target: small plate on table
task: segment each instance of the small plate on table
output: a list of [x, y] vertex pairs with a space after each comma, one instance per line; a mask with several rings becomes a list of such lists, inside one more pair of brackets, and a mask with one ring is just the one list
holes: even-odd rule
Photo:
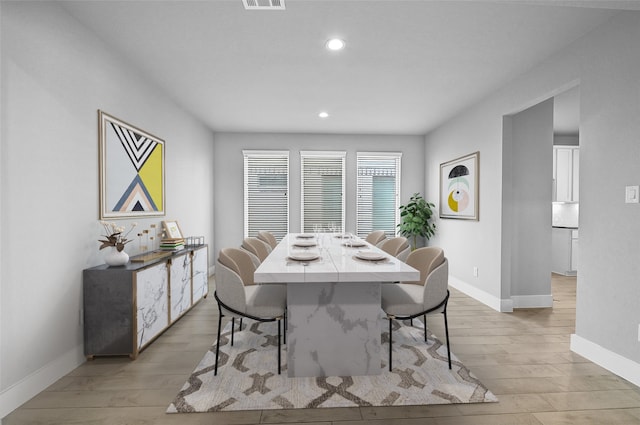
[[290, 260], [306, 262], [318, 259], [320, 255], [319, 254], [318, 252], [313, 252], [303, 251], [305, 252], [293, 253], [289, 254], [289, 258]]
[[300, 234], [296, 236], [296, 238], [301, 239], [312, 239], [316, 236], [312, 234]]
[[345, 242], [341, 245], [348, 247], [355, 247], [359, 248], [367, 246], [366, 242], [365, 242], [361, 240], [354, 240], [350, 242]]
[[298, 247], [308, 248], [310, 247], [314, 247], [318, 244], [314, 241], [308, 240], [302, 240], [293, 243], [293, 246]]
[[367, 261], [380, 261], [385, 260], [388, 258], [385, 254], [377, 252], [369, 251], [358, 251], [355, 255], [356, 258]]

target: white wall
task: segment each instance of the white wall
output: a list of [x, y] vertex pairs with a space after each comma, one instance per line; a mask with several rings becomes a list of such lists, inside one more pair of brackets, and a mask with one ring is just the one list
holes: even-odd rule
[[[449, 260], [450, 276], [450, 284], [457, 287], [464, 286], [466, 292], [498, 310], [502, 310], [500, 288], [501, 223], [502, 187], [501, 159], [502, 147], [500, 143], [502, 132], [502, 115], [488, 119], [480, 108], [470, 112], [427, 136], [425, 158], [426, 176], [425, 189], [427, 198], [434, 200], [439, 209], [439, 184], [440, 164], [476, 151], [480, 151], [479, 172], [479, 220], [436, 219], [438, 231], [431, 244], [443, 247]], [[478, 277], [473, 276], [473, 267], [478, 267]]]
[[[505, 117], [505, 121], [510, 120], [509, 132], [503, 134], [502, 223], [502, 298], [510, 297], [514, 308], [552, 307], [551, 284], [551, 224], [553, 128], [553, 99], [549, 99], [510, 117]], [[503, 268], [508, 265], [508, 272]]]
[[236, 247], [241, 244], [243, 237], [243, 149], [253, 149], [290, 150], [290, 232], [300, 232], [300, 150], [310, 150], [346, 151], [346, 228], [355, 230], [356, 218], [356, 151], [402, 152], [401, 191], [401, 203], [405, 203], [414, 192], [424, 193], [424, 140], [422, 136], [336, 135], [304, 134], [216, 133], [215, 138], [215, 171], [216, 175], [215, 192], [215, 251], [225, 247]]
[[[501, 206], [499, 200], [503, 182], [500, 171], [502, 167], [503, 117], [516, 113], [579, 83], [581, 92], [580, 107], [580, 249], [578, 281], [576, 334], [571, 342], [574, 350], [636, 383], [640, 383], [640, 345], [638, 337], [640, 286], [637, 279], [640, 274], [640, 207], [636, 204], [624, 204], [624, 185], [640, 185], [640, 168], [637, 164], [640, 157], [640, 49], [640, 13], [625, 11], [522, 76], [426, 137], [427, 195], [437, 195], [437, 176], [439, 163], [476, 150], [481, 151], [480, 186], [480, 222], [441, 221], [438, 241], [448, 254], [453, 283], [495, 308], [506, 302], [501, 285], [502, 267], [499, 246], [501, 238]], [[472, 277], [472, 265], [479, 265], [479, 278]]]
[[[3, 169], [1, 166], [4, 162], [4, 149], [2, 125], [4, 108], [3, 103], [0, 99], [0, 193], [3, 191]], [[3, 60], [1, 52], [3, 44], [3, 37], [1, 29], [1, 25], [3, 21], [2, 2], [0, 2], [0, 97], [1, 99], [3, 91], [2, 89], [3, 79]], [[2, 243], [0, 242], [0, 320], [3, 316], [2, 309], [3, 302], [2, 291], [2, 282], [3, 268], [2, 264], [3, 252]], [[3, 373], [2, 357], [3, 347], [2, 326], [0, 326], [0, 392], [2, 391]], [[3, 230], [3, 217], [4, 205], [3, 196], [0, 195], [0, 241], [4, 239]], [[2, 418], [4, 416], [4, 409], [0, 413], [0, 425], [2, 425]], [[0, 403], [0, 407], [4, 405], [4, 403]]]
[[[640, 13], [623, 12], [609, 25], [598, 29], [592, 36], [581, 43], [585, 58], [581, 75], [580, 182], [580, 240], [578, 272], [577, 315], [576, 334], [579, 338], [609, 350], [635, 362], [635, 375], [628, 378], [640, 386], [640, 344], [638, 338], [640, 287], [638, 280], [640, 273], [640, 210], [639, 204], [625, 204], [625, 185], [640, 185], [640, 48]], [[624, 362], [612, 362], [626, 373], [632, 368]]]
[[[1, 134], [0, 217], [1, 222], [0, 301], [0, 418], [84, 361], [82, 333], [79, 317], [82, 301], [82, 269], [103, 263], [98, 247], [98, 155], [97, 110], [101, 109], [164, 139], [166, 151], [166, 217], [178, 220], [185, 233], [205, 236], [209, 242], [213, 239], [213, 133], [178, 107], [125, 61], [116, 55], [86, 28], [80, 25], [57, 5], [45, 2], [2, 2]], [[141, 230], [163, 218], [137, 220]], [[127, 251], [135, 255], [138, 243], [127, 244]]]

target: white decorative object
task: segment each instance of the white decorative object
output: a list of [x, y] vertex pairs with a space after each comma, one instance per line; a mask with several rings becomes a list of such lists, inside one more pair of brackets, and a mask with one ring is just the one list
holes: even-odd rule
[[123, 250], [119, 252], [115, 246], [112, 246], [107, 248], [108, 251], [105, 257], [105, 263], [110, 266], [123, 266], [129, 262], [129, 255]]

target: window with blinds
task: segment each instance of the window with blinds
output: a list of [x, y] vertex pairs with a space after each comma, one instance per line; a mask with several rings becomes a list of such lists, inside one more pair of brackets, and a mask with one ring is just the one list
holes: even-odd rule
[[384, 230], [388, 238], [396, 235], [396, 227], [399, 222], [400, 169], [401, 163], [401, 153], [380, 153], [358, 152], [357, 157], [357, 214], [356, 231], [358, 236], [363, 237], [375, 230]]
[[339, 231], [344, 231], [345, 211], [345, 201], [344, 197], [345, 187], [345, 160], [346, 152], [320, 152], [302, 151], [301, 156], [301, 176], [302, 180], [301, 187], [302, 191], [301, 202], [301, 227], [303, 232], [314, 232], [317, 226], [321, 226], [325, 232], [330, 225]]
[[252, 151], [244, 150], [244, 237], [255, 237], [261, 231], [270, 231], [279, 242], [288, 232], [289, 214], [289, 151]]

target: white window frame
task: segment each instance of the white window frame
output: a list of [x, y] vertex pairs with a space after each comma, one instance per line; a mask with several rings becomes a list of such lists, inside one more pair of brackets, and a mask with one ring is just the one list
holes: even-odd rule
[[[301, 197], [301, 228], [302, 232], [309, 231], [313, 231], [314, 229], [305, 229], [305, 163], [307, 159], [312, 160], [320, 160], [322, 159], [333, 160], [337, 159], [341, 161], [341, 198], [340, 202], [341, 212], [341, 216], [340, 223], [333, 222], [339, 232], [344, 230], [346, 214], [345, 213], [345, 173], [346, 151], [300, 151]], [[316, 223], [324, 226], [325, 232], [331, 223]]]
[[[258, 231], [271, 231], [278, 241], [289, 232], [289, 192], [290, 186], [289, 182], [290, 170], [290, 166], [289, 151], [271, 150], [243, 150], [244, 170], [244, 213], [243, 217], [244, 227], [244, 237], [252, 237], [256, 236]], [[265, 160], [265, 167], [269, 166], [268, 162], [280, 159], [286, 161], [286, 191], [284, 195], [286, 206], [286, 221], [284, 229], [277, 229], [269, 228], [265, 224], [265, 228], [255, 229], [251, 233], [250, 212], [250, 187], [249, 183], [250, 179], [250, 164], [249, 160], [260, 160], [261, 158]]]
[[[388, 237], [396, 236], [398, 231], [397, 226], [400, 219], [400, 213], [399, 208], [400, 204], [401, 184], [401, 164], [402, 152], [357, 152], [356, 169], [356, 232], [358, 236], [364, 237], [370, 232], [376, 230], [384, 230]], [[386, 161], [395, 161], [395, 192], [394, 225], [392, 229], [381, 229], [373, 228], [364, 224], [368, 218], [372, 222], [373, 209], [373, 205], [367, 205], [367, 211], [364, 211], [366, 206], [360, 205], [368, 202], [362, 199], [363, 193], [367, 188], [363, 186], [361, 178], [361, 171], [365, 165], [363, 161], [373, 161], [377, 160]]]

